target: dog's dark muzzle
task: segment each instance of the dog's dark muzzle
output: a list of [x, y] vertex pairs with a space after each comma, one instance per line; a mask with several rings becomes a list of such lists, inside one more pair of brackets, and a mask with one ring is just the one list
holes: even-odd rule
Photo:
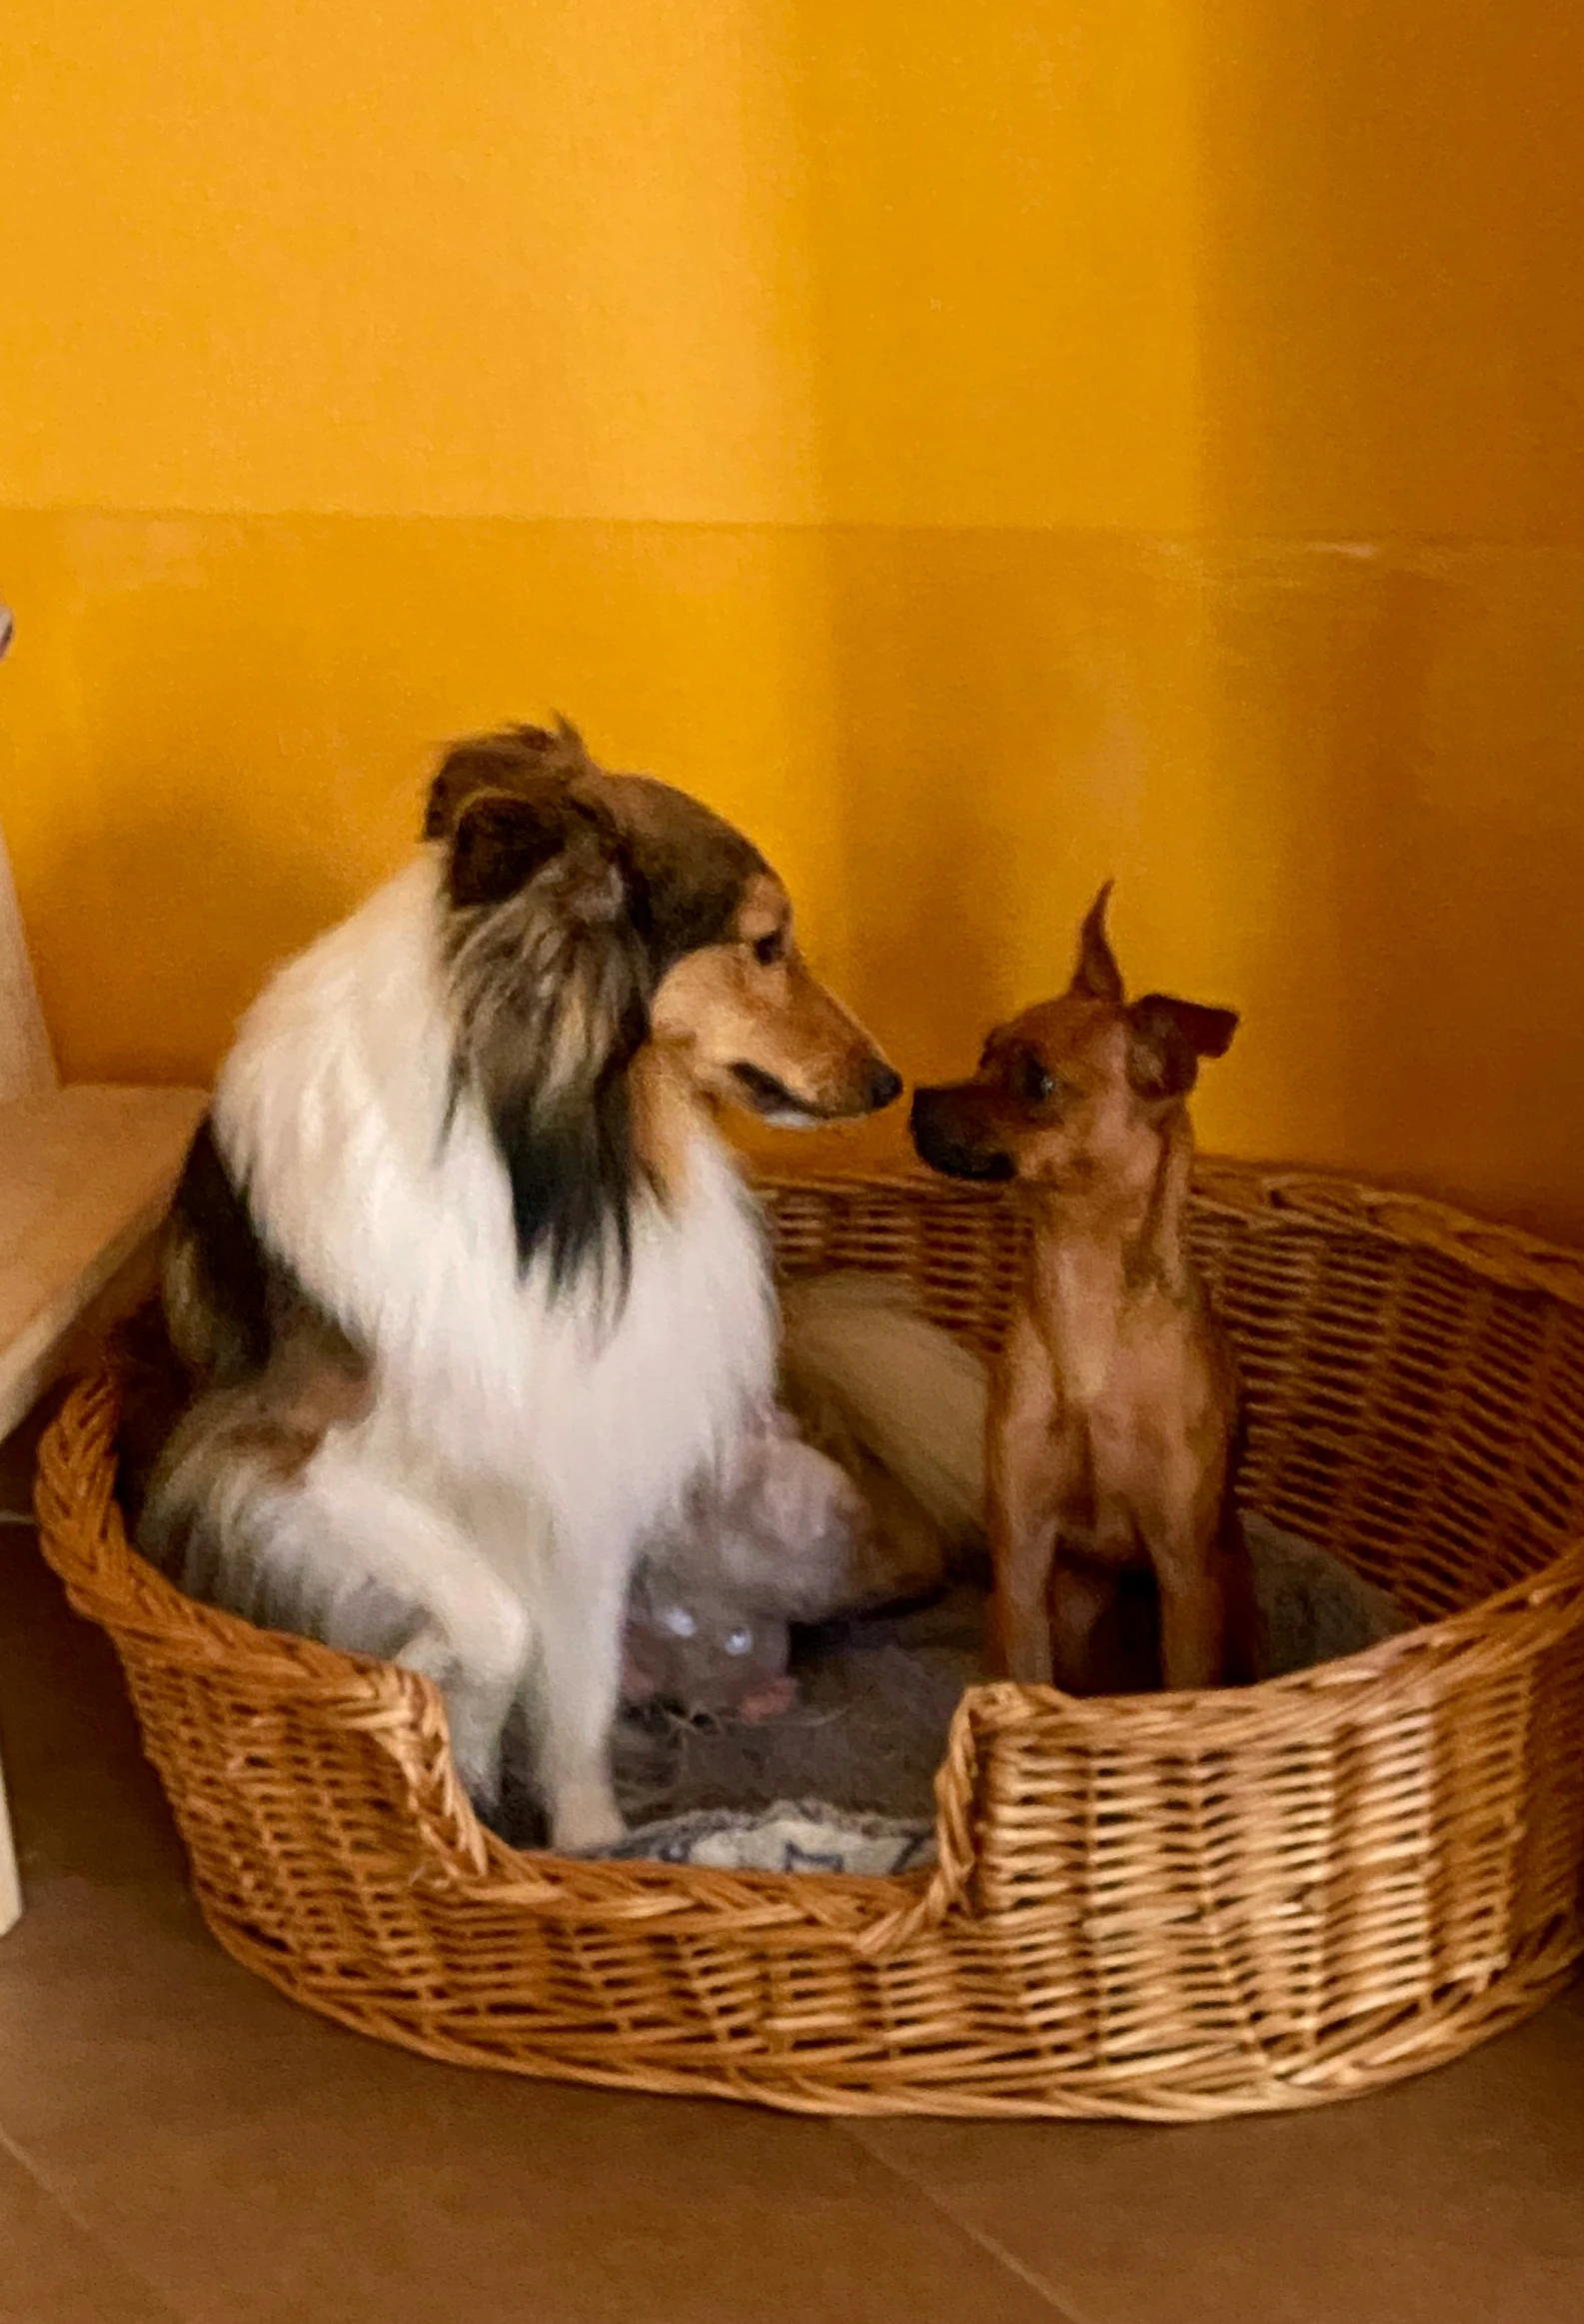
[[1012, 1156], [985, 1138], [981, 1127], [972, 1122], [971, 1092], [955, 1086], [917, 1089], [911, 1105], [909, 1127], [913, 1145], [921, 1160], [940, 1173], [968, 1179], [1002, 1181], [1014, 1176]]

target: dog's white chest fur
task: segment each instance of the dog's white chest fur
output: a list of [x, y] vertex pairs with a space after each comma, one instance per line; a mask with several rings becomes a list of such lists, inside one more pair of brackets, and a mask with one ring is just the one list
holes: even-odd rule
[[648, 1198], [636, 1210], [629, 1292], [619, 1307], [588, 1278], [552, 1298], [546, 1260], [519, 1272], [507, 1177], [482, 1117], [466, 1092], [451, 1106], [452, 1047], [436, 962], [435, 868], [423, 860], [281, 975], [248, 1017], [216, 1097], [217, 1132], [266, 1235], [313, 1294], [374, 1357], [378, 1400], [424, 1460], [461, 1484], [532, 1482], [567, 1527], [648, 1528], [773, 1384], [774, 1319], [762, 1230], [731, 1159], [703, 1128], [688, 1155], [686, 1189], [670, 1211]]

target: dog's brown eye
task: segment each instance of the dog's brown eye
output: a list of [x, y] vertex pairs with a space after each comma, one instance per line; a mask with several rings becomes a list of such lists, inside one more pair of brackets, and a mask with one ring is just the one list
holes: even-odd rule
[[752, 947], [756, 960], [763, 966], [773, 966], [783, 960], [786, 954], [787, 938], [785, 928], [778, 928], [755, 940]]
[[1043, 1104], [1054, 1094], [1054, 1079], [1039, 1059], [1031, 1054], [1025, 1054], [1018, 1062], [1016, 1079], [1018, 1094], [1028, 1104]]

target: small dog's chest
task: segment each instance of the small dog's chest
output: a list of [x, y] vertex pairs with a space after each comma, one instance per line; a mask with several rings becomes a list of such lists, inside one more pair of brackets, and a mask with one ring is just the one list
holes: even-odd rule
[[1214, 1421], [1217, 1352], [1199, 1317], [1172, 1306], [1163, 1311], [1114, 1315], [1103, 1349], [1096, 1334], [1083, 1335], [1089, 1363], [1071, 1365], [1053, 1354], [1048, 1340], [1031, 1333], [1018, 1352], [1043, 1371], [1044, 1421], [1036, 1453], [1027, 1427], [1020, 1431], [1023, 1460], [1035, 1459], [1046, 1474], [1045, 1504], [1065, 1558], [1113, 1568], [1148, 1564], [1141, 1520], [1192, 1462], [1195, 1436]]
[[1149, 1563], [1139, 1527], [1137, 1486], [1141, 1480], [1140, 1446], [1125, 1398], [1086, 1407], [1069, 1406], [1058, 1424], [1054, 1452], [1055, 1498], [1053, 1511], [1059, 1554], [1068, 1560], [1116, 1568]]

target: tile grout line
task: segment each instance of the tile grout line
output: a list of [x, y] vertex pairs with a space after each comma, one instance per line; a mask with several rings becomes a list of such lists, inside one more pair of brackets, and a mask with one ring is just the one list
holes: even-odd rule
[[169, 2319], [169, 2324], [190, 2324], [186, 2311], [177, 2307], [139, 2268], [131, 2263], [91, 2224], [81, 2211], [55, 2188], [24, 2147], [0, 2123], [0, 2152], [11, 2158], [99, 2257], [122, 2274], [128, 2283], [142, 2292], [161, 2316]]
[[961, 2216], [937, 2188], [869, 2142], [862, 2124], [844, 2120], [836, 2126], [892, 2177], [916, 2195], [989, 2258], [1024, 2283], [1049, 2306], [1061, 2324], [1097, 2324], [1097, 2320], [1072, 2308], [1047, 2280], [991, 2234]]

